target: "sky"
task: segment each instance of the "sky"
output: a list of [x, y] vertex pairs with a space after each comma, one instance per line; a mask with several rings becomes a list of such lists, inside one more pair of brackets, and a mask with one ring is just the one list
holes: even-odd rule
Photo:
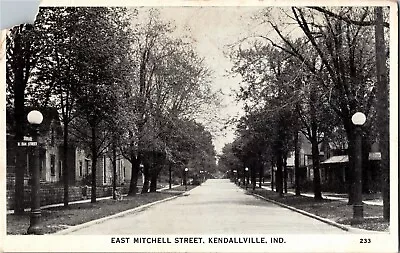
[[206, 126], [211, 132], [213, 136], [213, 142], [217, 153], [220, 153], [225, 144], [233, 141], [235, 126], [231, 125], [224, 129], [225, 122], [232, 118], [238, 118], [245, 113], [242, 108], [242, 103], [235, 101], [235, 92], [239, 89], [241, 80], [240, 76], [234, 76], [228, 72], [231, 68], [232, 64], [226, 52], [229, 52], [229, 46], [251, 33], [254, 28], [255, 24], [251, 19], [260, 7], [170, 7], [161, 9], [161, 16], [166, 19], [174, 21], [178, 30], [190, 28], [191, 36], [194, 40], [194, 44], [200, 56], [204, 57], [207, 65], [213, 71], [211, 79], [212, 90], [216, 91], [221, 90], [222, 105], [218, 109], [218, 120], [211, 122], [207, 118], [208, 115], [203, 115], [199, 119], [200, 123], [202, 120]]

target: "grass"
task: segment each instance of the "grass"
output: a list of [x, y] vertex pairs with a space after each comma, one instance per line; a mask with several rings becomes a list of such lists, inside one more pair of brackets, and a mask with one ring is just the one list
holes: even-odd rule
[[281, 198], [279, 194], [273, 191], [258, 188], [254, 191], [250, 191], [264, 197], [296, 208], [339, 223], [345, 225], [350, 225], [353, 227], [369, 230], [378, 231], [382, 231], [389, 232], [389, 222], [383, 221], [383, 210], [382, 206], [364, 205], [364, 215], [365, 219], [362, 224], [351, 224], [351, 220], [353, 215], [353, 207], [345, 202], [337, 200], [331, 200], [325, 199], [317, 201], [311, 197], [290, 195], [288, 194]]
[[[50, 234], [69, 227], [87, 222], [108, 216], [127, 210], [160, 200], [179, 195], [184, 192], [184, 186], [182, 190], [178, 187], [173, 189], [173, 192], [166, 191], [153, 193], [141, 194], [134, 196], [127, 196], [120, 200], [109, 199], [98, 201], [95, 203], [90, 203], [72, 204], [67, 207], [57, 207], [45, 209], [42, 209], [41, 226], [44, 234]], [[21, 215], [7, 214], [7, 234], [12, 235], [25, 235], [29, 225], [29, 213]], [[188, 190], [190, 189], [188, 185]]]

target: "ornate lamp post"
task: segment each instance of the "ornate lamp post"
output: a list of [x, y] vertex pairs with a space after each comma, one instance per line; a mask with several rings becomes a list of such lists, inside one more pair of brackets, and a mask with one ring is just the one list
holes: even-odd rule
[[354, 193], [353, 216], [352, 223], [354, 224], [361, 223], [363, 219], [363, 213], [362, 190], [362, 148], [361, 129], [362, 125], [366, 122], [366, 116], [360, 112], [356, 112], [352, 117], [352, 121], [355, 126], [355, 168], [354, 166], [355, 172], [354, 185], [353, 189]]
[[246, 190], [247, 190], [249, 182], [248, 170], [249, 170], [247, 166], [245, 169], [245, 180], [247, 181], [243, 182], [246, 184]]
[[203, 182], [203, 170], [200, 170], [200, 180], [202, 184]]
[[[39, 147], [34, 145], [33, 150], [32, 168], [31, 175], [31, 206], [30, 225], [27, 231], [27, 234], [42, 234], [40, 227], [41, 208], [40, 207], [40, 177], [39, 172], [40, 174], [39, 162], [40, 164], [39, 157]], [[39, 131], [39, 126], [43, 120], [43, 116], [38, 110], [32, 110], [27, 116], [28, 122], [33, 126], [33, 130], [32, 137], [33, 141], [37, 143], [38, 139]]]
[[185, 168], [184, 171], [184, 178], [185, 190], [187, 190], [187, 176], [188, 168]]
[[[140, 163], [139, 166], [140, 170], [142, 174], [142, 180], [144, 186], [144, 167], [143, 163]], [[138, 191], [137, 188], [136, 191]]]

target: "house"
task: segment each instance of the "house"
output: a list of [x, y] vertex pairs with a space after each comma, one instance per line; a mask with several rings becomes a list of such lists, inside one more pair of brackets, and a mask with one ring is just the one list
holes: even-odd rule
[[[303, 133], [300, 132], [298, 137], [299, 143], [299, 172], [301, 181], [309, 180], [313, 180], [313, 172], [312, 147], [310, 142]], [[296, 152], [292, 151], [288, 153], [286, 163], [289, 182], [293, 183], [295, 174], [294, 170], [295, 164], [295, 153]], [[320, 160], [324, 159], [326, 155], [325, 147], [327, 143], [319, 143], [319, 149], [320, 153], [319, 154]]]
[[[349, 181], [348, 169], [349, 167], [348, 163], [349, 161], [348, 155], [340, 155], [336, 156], [333, 156], [329, 158], [321, 163], [321, 183], [327, 185], [330, 189], [334, 189], [340, 191], [346, 191], [345, 187], [348, 185]], [[381, 152], [369, 152], [368, 159], [368, 164], [363, 166], [363, 188], [369, 191], [380, 191], [380, 170], [379, 165], [381, 157]]]
[[[39, 127], [39, 135], [38, 139], [39, 147], [39, 155], [40, 177], [41, 183], [62, 183], [64, 166], [63, 161], [63, 138], [62, 127], [58, 112], [56, 108], [46, 107], [48, 108], [40, 108], [40, 111], [43, 115], [43, 121]], [[7, 110], [6, 122], [7, 136], [6, 150], [7, 148], [7, 184], [8, 188], [13, 188], [15, 181], [15, 169], [17, 165], [17, 154], [19, 151], [23, 158], [19, 160], [19, 165], [25, 168], [24, 184], [28, 185], [30, 175], [32, 156], [31, 147], [18, 147], [17, 142], [15, 139], [13, 114], [11, 110]], [[68, 150], [68, 157], [69, 179], [70, 185], [77, 184], [91, 185], [92, 157], [88, 150], [75, 143], [70, 143]], [[96, 181], [98, 186], [103, 186], [112, 185], [113, 169], [110, 151], [106, 151], [98, 160]], [[131, 166], [128, 160], [118, 154], [117, 159], [117, 184], [123, 184], [130, 180]], [[32, 130], [26, 119], [25, 125], [26, 133], [25, 139], [30, 139]], [[34, 108], [26, 108], [25, 116], [26, 114]]]
[[[40, 180], [43, 182], [59, 182], [62, 177], [62, 170], [63, 166], [62, 161], [62, 155], [60, 147], [62, 136], [61, 126], [57, 110], [53, 108], [42, 108], [43, 120], [39, 127], [39, 138], [38, 136], [39, 149]], [[13, 113], [8, 109], [6, 115], [7, 135], [6, 141], [7, 157], [7, 177], [8, 181], [15, 181], [14, 175], [17, 163], [25, 168], [25, 184], [27, 184], [30, 174], [32, 163], [32, 147], [21, 147], [17, 145], [18, 141], [23, 141], [15, 139]], [[25, 140], [29, 140], [32, 135], [32, 129], [26, 119], [24, 126], [26, 132], [24, 138]], [[27, 108], [25, 114], [26, 116], [32, 108]]]
[[[98, 160], [97, 173], [96, 177], [96, 181], [98, 185], [112, 185], [113, 179], [113, 164], [112, 153], [110, 150], [106, 150], [106, 151]], [[121, 155], [117, 153], [116, 160], [116, 181], [117, 185], [125, 184], [130, 181], [131, 169], [131, 165], [129, 161]]]

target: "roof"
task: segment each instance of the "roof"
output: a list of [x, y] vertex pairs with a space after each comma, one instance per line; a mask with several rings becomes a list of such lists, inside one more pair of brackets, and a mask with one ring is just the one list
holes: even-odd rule
[[338, 156], [333, 156], [322, 162], [321, 164], [329, 164], [340, 163], [344, 163], [348, 162], [348, 156], [346, 155], [342, 155]]
[[[339, 156], [333, 156], [322, 162], [321, 164], [328, 164], [343, 163], [347, 163], [348, 161], [348, 155], [341, 155]], [[381, 153], [379, 152], [370, 152], [369, 155], [369, 160], [381, 160]]]

